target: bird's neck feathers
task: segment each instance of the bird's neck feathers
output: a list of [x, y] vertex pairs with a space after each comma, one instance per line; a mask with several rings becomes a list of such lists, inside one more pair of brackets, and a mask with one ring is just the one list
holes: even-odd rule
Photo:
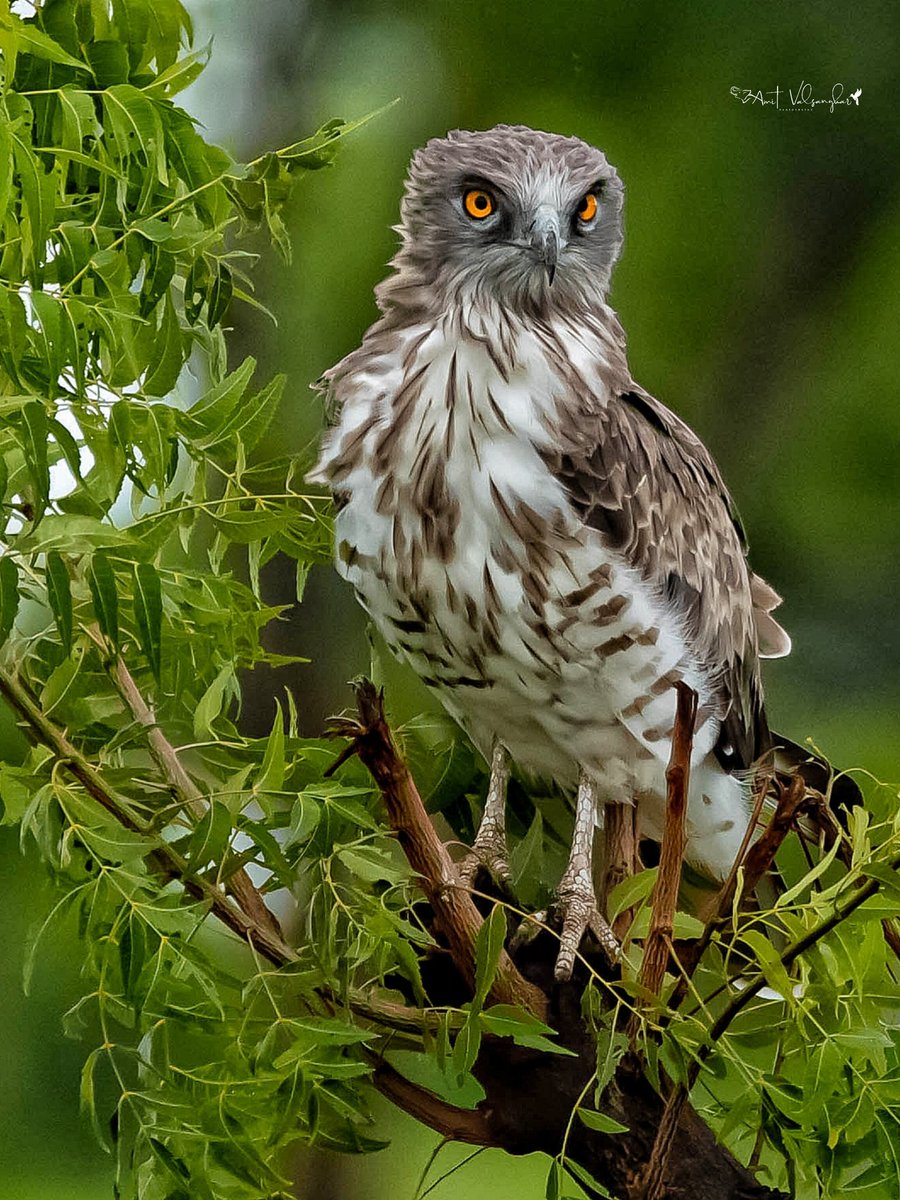
[[475, 296], [436, 315], [429, 310], [390, 307], [365, 336], [362, 346], [325, 374], [323, 384], [341, 415], [326, 442], [313, 479], [337, 485], [368, 460], [419, 473], [438, 456], [477, 457], [490, 443], [511, 450], [529, 445], [538, 453], [583, 451], [595, 442], [599, 411], [634, 386], [627, 368], [624, 337], [614, 312], [606, 306], [572, 320], [553, 313], [538, 319]]
[[550, 359], [589, 366], [589, 375], [601, 375], [605, 390], [621, 391], [633, 386], [627, 363], [625, 335], [617, 316], [599, 289], [588, 295], [545, 284], [540, 289], [504, 299], [472, 272], [455, 274], [449, 268], [429, 280], [413, 250], [404, 245], [392, 261], [393, 272], [374, 289], [381, 316], [365, 337], [371, 347], [385, 337], [392, 339], [412, 329], [430, 328], [442, 333], [447, 341], [472, 342], [491, 349], [491, 356], [505, 375], [521, 368], [536, 344]]

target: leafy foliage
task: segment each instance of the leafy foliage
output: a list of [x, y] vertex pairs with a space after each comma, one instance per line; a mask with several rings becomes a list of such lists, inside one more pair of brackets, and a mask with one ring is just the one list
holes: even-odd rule
[[[36, 842], [59, 884], [59, 900], [31, 946], [29, 973], [50, 926], [75, 921], [85, 947], [86, 996], [64, 1017], [67, 1031], [92, 1045], [82, 1073], [82, 1102], [100, 1140], [116, 1157], [118, 1195], [165, 1199], [285, 1195], [285, 1149], [298, 1140], [355, 1151], [373, 1149], [365, 1084], [374, 1054], [389, 1053], [459, 1106], [479, 1099], [471, 1071], [484, 1037], [510, 1037], [524, 1047], [559, 1054], [552, 1029], [524, 1012], [488, 1001], [507, 926], [499, 904], [478, 935], [475, 996], [462, 1008], [430, 1008], [420, 966], [431, 940], [414, 903], [414, 880], [380, 816], [370, 780], [354, 762], [326, 779], [333, 753], [324, 742], [299, 738], [291, 695], [266, 739], [246, 739], [238, 729], [241, 671], [280, 659], [261, 648], [260, 631], [280, 614], [260, 597], [259, 570], [278, 551], [298, 561], [298, 595], [311, 563], [327, 558], [330, 534], [323, 499], [304, 488], [305, 453], [254, 465], [251, 454], [276, 414], [284, 379], [255, 384], [252, 358], [228, 369], [224, 331], [231, 303], [252, 298], [241, 228], [262, 223], [282, 253], [289, 253], [282, 213], [297, 179], [328, 164], [349, 126], [335, 120], [309, 138], [243, 166], [206, 141], [173, 99], [203, 68], [207, 51], [191, 49], [190, 18], [177, 0], [49, 0], [31, 18], [0, 10], [4, 81], [0, 105], [0, 482], [4, 527], [0, 575], [0, 685], [32, 736], [23, 760], [0, 767], [2, 820]], [[642, 994], [639, 977], [653, 871], [625, 882], [613, 902], [637, 910], [617, 983], [592, 973], [583, 1004], [598, 1033], [598, 1069], [571, 1119], [613, 1135], [622, 1127], [602, 1111], [603, 1093], [628, 1045], [623, 1018], [630, 1015], [653, 1076], [684, 1082], [725, 1141], [803, 1199], [855, 1190], [875, 1198], [896, 1195], [900, 1101], [896, 987], [880, 924], [899, 915], [897, 797], [874, 788], [869, 811], [854, 812], [848, 837], [852, 868], [840, 869], [831, 850], [782, 863], [790, 887], [769, 912], [735, 912], [712, 932], [698, 967], [679, 995], [669, 975], [661, 999]], [[439, 726], [421, 721], [406, 731], [406, 746], [433, 805], [465, 834], [477, 806], [478, 770]], [[519, 790], [513, 794], [514, 878], [523, 902], [546, 902], [569, 821], [559, 798], [535, 804]], [[290, 946], [245, 918], [247, 872], [293, 934]], [[548, 1195], [563, 1195], [566, 1167], [595, 1192], [601, 1189], [561, 1152], [548, 1180]], [[696, 916], [680, 915], [677, 936], [705, 936]], [[855, 907], [868, 880], [880, 887]]]

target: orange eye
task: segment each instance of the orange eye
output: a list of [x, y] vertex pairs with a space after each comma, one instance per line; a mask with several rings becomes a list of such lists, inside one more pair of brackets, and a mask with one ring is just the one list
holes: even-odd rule
[[471, 189], [465, 193], [463, 202], [466, 213], [471, 217], [477, 220], [485, 219], [495, 211], [495, 201], [489, 192], [479, 189]]
[[595, 193], [588, 193], [584, 196], [577, 214], [579, 220], [585, 223], [591, 222], [596, 216], [598, 209], [598, 202]]

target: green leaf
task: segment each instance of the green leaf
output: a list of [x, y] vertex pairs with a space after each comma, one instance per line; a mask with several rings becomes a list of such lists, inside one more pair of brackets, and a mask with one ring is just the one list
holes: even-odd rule
[[152, 45], [149, 38], [150, 20], [149, 6], [146, 0], [113, 0], [112, 7], [115, 25], [119, 33], [120, 39], [127, 45], [131, 69], [135, 70], [152, 55]]
[[834, 861], [841, 848], [841, 839], [836, 838], [828, 851], [799, 882], [777, 897], [775, 904], [776, 909], [789, 906], [799, 896], [811, 889], [814, 882], [824, 874]]
[[277, 414], [286, 379], [286, 375], [277, 375], [257, 393], [238, 409], [223, 427], [215, 442], [211, 442], [207, 448], [211, 449], [216, 445], [235, 437], [239, 438], [245, 450], [250, 450], [255, 447]]
[[318, 826], [321, 816], [321, 806], [314, 798], [301, 792], [292, 806], [290, 822], [287, 838], [285, 842], [285, 850], [308, 839]]
[[18, 580], [18, 570], [16, 564], [8, 554], [3, 554], [0, 558], [0, 645], [6, 642], [12, 630], [18, 610], [19, 603]]
[[59, 448], [68, 467], [76, 481], [81, 481], [81, 463], [78, 445], [70, 431], [59, 421], [54, 418], [49, 421], [49, 432]]
[[579, 1108], [578, 1115], [584, 1125], [590, 1129], [605, 1133], [620, 1133], [629, 1131], [629, 1127], [620, 1123], [606, 1114]]
[[49, 675], [40, 693], [41, 706], [45, 715], [50, 715], [68, 694], [80, 672], [82, 663], [81, 658], [66, 657], [61, 662]]
[[482, 1037], [480, 1024], [475, 1013], [470, 1011], [458, 1033], [454, 1043], [452, 1058], [452, 1064], [459, 1083], [468, 1075], [478, 1056]]
[[[53, 296], [44, 291], [35, 291], [31, 296], [31, 302], [34, 314], [37, 320], [37, 329], [39, 336], [35, 340], [44, 362], [48, 382], [53, 384], [58, 379], [69, 357], [67, 343], [68, 324], [63, 322], [62, 304]], [[43, 413], [46, 442], [47, 414]]]
[[9, 128], [4, 120], [0, 120], [0, 223], [5, 222], [13, 192], [13, 143]]
[[134, 611], [139, 643], [155, 678], [159, 683], [161, 668], [162, 603], [160, 578], [154, 566], [149, 563], [138, 563], [134, 570]]
[[208, 62], [212, 44], [211, 39], [205, 46], [182, 57], [165, 70], [160, 72], [151, 84], [144, 89], [147, 95], [154, 97], [172, 97], [191, 84], [205, 68]]
[[161, 321], [154, 348], [154, 359], [150, 370], [144, 380], [143, 390], [147, 396], [165, 396], [174, 389], [184, 364], [185, 341], [171, 295], [167, 293], [165, 299]]
[[613, 920], [622, 912], [637, 905], [649, 896], [655, 884], [659, 868], [653, 867], [639, 872], [624, 879], [611, 890], [608, 902], [609, 920]]
[[[93, 99], [89, 93], [69, 84], [57, 90], [59, 106], [58, 129], [57, 137], [60, 144], [60, 149], [81, 153], [85, 139], [96, 135], [98, 124]], [[89, 159], [87, 163], [96, 169], [100, 164]], [[100, 168], [108, 171], [113, 170], [103, 163]]]
[[677, 939], [697, 939], [703, 935], [705, 928], [704, 923], [692, 914], [679, 911], [675, 915], [673, 923], [673, 937]]
[[207, 295], [207, 317], [208, 323], [211, 328], [223, 321], [229, 310], [234, 291], [233, 278], [232, 272], [225, 263], [219, 263], [217, 271], [210, 283]]
[[37, 532], [21, 537], [17, 543], [19, 551], [31, 553], [46, 553], [52, 550], [58, 550], [72, 555], [87, 553], [95, 549], [126, 546], [132, 543], [133, 535], [125, 530], [118, 530], [107, 522], [92, 516], [73, 514], [59, 516], [51, 514], [45, 518]]
[[472, 1002], [473, 1009], [481, 1008], [493, 983], [504, 946], [507, 930], [506, 914], [504, 908], [496, 903], [489, 916], [482, 924], [476, 936], [475, 947], [475, 992]]
[[70, 575], [65, 562], [58, 551], [52, 550], [46, 555], [45, 574], [48, 599], [62, 646], [67, 656], [71, 653], [73, 626], [73, 612]]
[[555, 1159], [551, 1162], [545, 1186], [545, 1200], [560, 1200], [561, 1194], [561, 1190], [564, 1179], [563, 1169], [558, 1161]]
[[225, 850], [232, 833], [232, 822], [231, 815], [226, 805], [217, 800], [213, 799], [192, 833], [187, 856], [195, 872], [209, 863], [218, 864], [223, 859]]
[[59, 44], [33, 24], [20, 21], [17, 17], [9, 15], [0, 15], [0, 27], [14, 31], [20, 52], [29, 53], [40, 59], [72, 67], [78, 70], [87, 70], [86, 64], [63, 49]]
[[99, 88], [106, 89], [126, 82], [129, 74], [129, 62], [126, 48], [121, 42], [113, 40], [98, 40], [89, 42], [84, 48], [86, 58]]
[[187, 437], [198, 443], [209, 440], [215, 442], [218, 438], [219, 431], [239, 404], [256, 367], [256, 360], [249, 356], [238, 368], [227, 376], [180, 418]]
[[283, 785], [285, 772], [285, 741], [282, 708], [277, 699], [275, 702], [276, 712], [271, 731], [267, 741], [262, 763], [254, 788], [254, 792], [280, 791]]
[[53, 174], [46, 172], [30, 146], [20, 136], [13, 136], [14, 159], [20, 182], [22, 203], [22, 219], [19, 229], [22, 239], [23, 264], [30, 275], [33, 291], [39, 291], [43, 284], [46, 250], [54, 209], [56, 182]]
[[513, 884], [516, 895], [522, 904], [537, 903], [543, 872], [544, 835], [542, 814], [536, 807], [533, 820], [526, 835], [515, 845], [510, 856], [510, 865]]
[[777, 950], [765, 936], [757, 930], [743, 930], [741, 936], [752, 950], [769, 985], [787, 1001], [793, 1003], [793, 982], [790, 978]]
[[338, 852], [338, 859], [358, 878], [371, 883], [385, 881], [391, 884], [398, 884], [410, 879], [410, 871], [400, 866], [386, 854], [373, 847], [360, 847], [353, 849], [343, 849]]
[[89, 1117], [96, 1138], [101, 1147], [108, 1152], [109, 1146], [97, 1111], [95, 1089], [95, 1075], [97, 1064], [102, 1054], [108, 1053], [105, 1047], [98, 1047], [89, 1054], [81, 1073], [79, 1096], [81, 1112]]
[[49, 501], [49, 473], [47, 447], [48, 431], [48, 422], [46, 410], [42, 404], [34, 401], [25, 405], [22, 410], [25, 439], [25, 462], [34, 487], [34, 524], [38, 523], [43, 516]]
[[335, 812], [354, 826], [372, 830], [376, 829], [377, 825], [365, 808], [347, 796], [337, 793], [325, 795], [326, 808]]
[[118, 603], [115, 576], [107, 558], [102, 552], [96, 552], [91, 558], [87, 573], [87, 578], [93, 601], [94, 613], [101, 631], [115, 647], [118, 647], [119, 639], [118, 614]]
[[609, 1190], [575, 1160], [567, 1157], [566, 1164], [566, 1169], [582, 1184], [590, 1196], [613, 1197]]
[[193, 724], [195, 738], [202, 739], [212, 734], [212, 724], [222, 711], [226, 689], [233, 683], [234, 673], [233, 664], [229, 662], [222, 667], [204, 693], [195, 709]]
[[138, 997], [138, 983], [147, 955], [147, 930], [145, 924], [136, 914], [124, 922], [124, 925], [119, 935], [119, 953], [123, 990], [126, 1000], [133, 1003]]
[[516, 1044], [549, 1053], [571, 1056], [574, 1052], [551, 1040], [547, 1035], [555, 1036], [555, 1032], [552, 1028], [525, 1011], [506, 1004], [495, 1004], [479, 1013], [479, 1021], [484, 1031], [500, 1037], [511, 1037]]
[[[177, 1156], [158, 1138], [149, 1135], [148, 1143], [153, 1153], [166, 1169], [176, 1180], [184, 1182], [190, 1181], [190, 1171], [184, 1160]], [[188, 1196], [188, 1192], [176, 1192], [174, 1195], [170, 1193], [166, 1200], [179, 1200]]]

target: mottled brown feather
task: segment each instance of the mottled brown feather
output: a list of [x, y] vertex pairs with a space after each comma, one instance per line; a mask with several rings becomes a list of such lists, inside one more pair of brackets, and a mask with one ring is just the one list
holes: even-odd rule
[[589, 448], [560, 455], [548, 463], [568, 490], [572, 505], [586, 525], [598, 531], [612, 550], [619, 551], [679, 616], [689, 645], [718, 681], [722, 724], [715, 752], [728, 769], [749, 767], [770, 745], [759, 672], [759, 652], [784, 652], [790, 642], [768, 612], [780, 601], [776, 593], [747, 567], [745, 539], [732, 502], [712, 457], [694, 433], [677, 417], [647, 393], [637, 390], [622, 393], [593, 412], [593, 421]]

